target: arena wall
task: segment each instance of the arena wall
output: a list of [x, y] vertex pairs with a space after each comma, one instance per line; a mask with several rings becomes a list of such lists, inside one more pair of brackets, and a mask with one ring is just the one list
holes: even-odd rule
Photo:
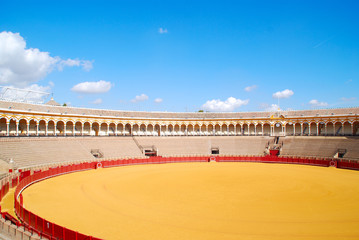
[[[138, 164], [157, 164], [181, 162], [206, 162], [210, 161], [225, 162], [251, 162], [272, 163], [295, 164], [301, 164], [325, 167], [329, 166], [348, 169], [359, 170], [359, 163], [355, 161], [344, 161], [332, 159], [308, 158], [302, 158], [267, 156], [233, 156], [229, 157], [213, 156], [203, 156], [201, 157], [168, 157], [170, 158], [155, 157], [147, 159], [123, 159], [108, 161], [75, 164], [35, 171], [29, 176], [22, 178], [15, 191], [15, 211], [21, 222], [17, 222], [18, 226], [15, 227], [10, 225], [2, 220], [0, 224], [3, 229], [8, 229], [7, 232], [15, 235], [17, 234], [23, 236], [24, 231], [30, 234], [30, 238], [26, 238], [22, 237], [17, 239], [38, 239], [38, 237], [44, 237], [48, 239], [75, 239], [79, 240], [94, 239], [98, 238], [85, 235], [58, 225], [32, 213], [23, 206], [21, 193], [24, 189], [32, 184], [46, 179], [64, 174], [98, 168], [120, 166]], [[10, 177], [2, 188], [7, 189], [10, 181]], [[8, 230], [12, 228], [15, 230]], [[18, 227], [22, 227], [24, 230]]]

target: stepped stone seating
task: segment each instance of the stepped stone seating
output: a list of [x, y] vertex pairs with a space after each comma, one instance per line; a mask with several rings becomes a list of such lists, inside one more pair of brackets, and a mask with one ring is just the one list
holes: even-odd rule
[[[15, 168], [25, 168], [33, 166], [75, 162], [82, 161], [95, 161], [96, 159], [91, 153], [91, 149], [99, 149], [103, 155], [103, 159], [115, 158], [138, 157], [144, 157], [144, 155], [132, 137], [18, 137], [12, 138], [0, 138], [0, 169], [6, 170], [9, 166], [10, 159], [13, 159]], [[156, 146], [159, 156], [210, 155], [212, 148], [219, 149], [219, 155], [263, 155], [265, 148], [270, 141], [274, 141], [272, 137], [250, 136], [200, 136], [192, 137], [180, 136], [163, 137], [139, 136], [135, 138], [139, 145], [144, 146]], [[359, 137], [312, 137], [303, 136], [299, 137], [280, 137], [279, 143], [283, 142], [281, 153], [282, 156], [303, 156], [334, 157], [338, 149], [346, 149], [347, 152], [343, 158], [355, 159], [359, 159]]]
[[343, 158], [359, 159], [359, 137], [286, 137], [280, 139], [280, 142], [283, 142], [283, 146], [281, 150], [281, 156], [309, 156], [328, 157], [332, 157], [336, 154], [338, 149], [347, 149], [347, 152]]
[[86, 137], [84, 138], [75, 138], [78, 142], [85, 151], [89, 152], [93, 149], [100, 149], [103, 154], [104, 154], [104, 158], [131, 157], [135, 157], [144, 156], [141, 151], [131, 137], [126, 137]]
[[184, 155], [207, 155], [211, 154], [211, 147], [219, 148], [220, 154], [225, 155], [262, 155], [266, 144], [271, 139], [268, 137], [252, 137], [248, 136], [244, 137], [217, 136], [217, 137], [212, 136], [206, 137], [199, 136], [197, 137], [166, 137], [162, 138], [154, 137], [136, 137], [136, 139], [140, 145], [147, 146], [152, 145], [156, 146], [159, 155], [165, 156]]
[[15, 167], [22, 168], [45, 164], [70, 162], [79, 161], [86, 161], [93, 160], [93, 157], [90, 152], [85, 151], [75, 138], [9, 138], [7, 139], [1, 139], [0, 146], [2, 156], [7, 159], [13, 159]]

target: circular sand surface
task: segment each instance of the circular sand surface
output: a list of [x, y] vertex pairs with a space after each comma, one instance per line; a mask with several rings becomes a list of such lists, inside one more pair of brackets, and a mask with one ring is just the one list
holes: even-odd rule
[[339, 169], [308, 166], [252, 163], [177, 163], [157, 165], [142, 165], [93, 170], [56, 177], [33, 185], [24, 191], [24, 204], [27, 209], [51, 221], [71, 229], [105, 239], [151, 239], [155, 240], [174, 239], [314, 239], [359, 239], [359, 172]]

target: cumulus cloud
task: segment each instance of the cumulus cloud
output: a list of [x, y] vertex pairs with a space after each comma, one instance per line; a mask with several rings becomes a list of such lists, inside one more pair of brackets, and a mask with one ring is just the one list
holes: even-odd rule
[[69, 59], [65, 60], [60, 60], [57, 65], [59, 70], [62, 71], [65, 66], [73, 67], [74, 66], [80, 67], [80, 66], [86, 71], [90, 71], [93, 67], [93, 61], [86, 60], [72, 59]]
[[328, 106], [328, 103], [326, 102], [319, 102], [318, 100], [314, 99], [312, 100], [310, 100], [309, 103], [312, 107], [324, 107]]
[[158, 31], [160, 34], [164, 34], [168, 33], [168, 30], [165, 28], [160, 27]]
[[257, 85], [251, 85], [253, 86], [249, 86], [245, 87], [245, 91], [249, 92], [255, 90], [257, 87]]
[[130, 101], [135, 103], [137, 102], [140, 102], [148, 100], [149, 97], [145, 94], [140, 94], [142, 95], [138, 95], [133, 99]]
[[292, 90], [286, 89], [282, 91], [279, 91], [273, 94], [272, 96], [273, 98], [277, 98], [281, 99], [283, 98], [287, 98], [291, 97], [294, 93]]
[[99, 81], [95, 82], [83, 82], [76, 85], [71, 88], [71, 91], [78, 92], [76, 93], [95, 94], [104, 93], [108, 92], [111, 88], [113, 83], [102, 80]]
[[261, 104], [260, 106], [264, 111], [269, 112], [274, 112], [280, 110], [280, 107], [276, 104], [272, 104], [270, 105], [266, 103]]
[[247, 105], [249, 102], [249, 100], [245, 100], [237, 99], [233, 97], [229, 97], [227, 100], [223, 101], [222, 101], [218, 99], [217, 100], [215, 99], [207, 101], [206, 103], [202, 105], [202, 108], [207, 111], [222, 112], [232, 111], [239, 107], [243, 105]]
[[13, 86], [23, 88], [28, 86], [44, 78], [56, 68], [61, 69], [65, 66], [80, 66], [85, 70], [90, 70], [92, 67], [92, 62], [86, 60], [70, 59], [64, 60], [59, 57], [52, 57], [49, 52], [43, 52], [36, 48], [26, 48], [26, 42], [23, 37], [21, 37], [19, 33], [15, 33], [3, 31], [4, 32], [0, 32], [0, 84]]
[[161, 103], [163, 100], [164, 99], [158, 98], [157, 98], [153, 101], [156, 103]]
[[90, 103], [97, 105], [102, 104], [102, 102], [103, 102], [101, 98], [99, 98], [95, 100]]

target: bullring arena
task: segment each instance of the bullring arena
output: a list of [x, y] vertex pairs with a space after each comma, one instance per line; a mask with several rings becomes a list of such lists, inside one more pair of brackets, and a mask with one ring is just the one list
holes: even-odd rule
[[1, 189], [1, 238], [8, 239], [222, 239], [359, 239], [359, 147], [359, 108], [352, 108], [267, 112], [199, 113], [138, 112], [91, 109], [57, 106], [54, 101], [44, 104], [36, 104], [0, 101], [0, 164], [2, 172]]

